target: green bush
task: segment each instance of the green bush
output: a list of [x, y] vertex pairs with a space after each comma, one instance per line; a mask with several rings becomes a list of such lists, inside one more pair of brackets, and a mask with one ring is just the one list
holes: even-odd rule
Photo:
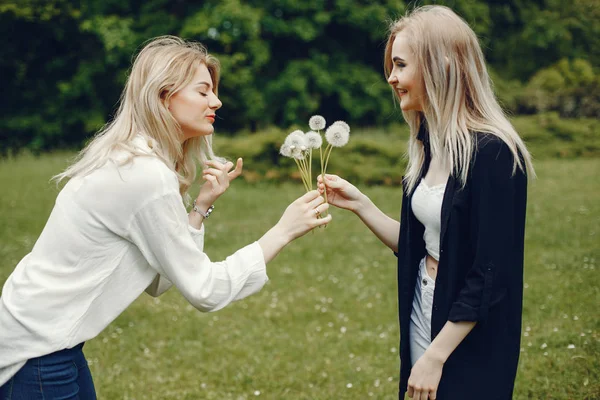
[[538, 112], [557, 111], [564, 117], [600, 117], [600, 76], [596, 75], [591, 64], [587, 61], [579, 59], [571, 60], [563, 59], [550, 67], [540, 70], [531, 78], [523, 90], [518, 102], [521, 107], [520, 111]]
[[[352, 130], [349, 145], [333, 150], [327, 172], [341, 175], [350, 181], [376, 185], [399, 186], [406, 167], [405, 154], [409, 128], [405, 125], [397, 125], [387, 129], [372, 129]], [[600, 121], [593, 119], [561, 119], [557, 112], [530, 116], [519, 116], [512, 120], [514, 126], [526, 143], [535, 160], [555, 158], [600, 157]], [[215, 147], [217, 154], [233, 159], [243, 157], [245, 166], [244, 179], [251, 182], [262, 181], [281, 182], [291, 180], [301, 182], [299, 173], [294, 161], [279, 155], [279, 149], [289, 131], [284, 131], [274, 127], [260, 133], [243, 133], [234, 137], [215, 137]], [[319, 173], [319, 156], [317, 151], [313, 156], [313, 181]]]

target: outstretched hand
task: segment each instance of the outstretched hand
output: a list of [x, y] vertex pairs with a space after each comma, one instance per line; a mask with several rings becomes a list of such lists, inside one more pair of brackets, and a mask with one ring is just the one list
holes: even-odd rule
[[206, 167], [203, 171], [202, 177], [206, 182], [201, 188], [195, 203], [200, 207], [207, 209], [211, 205], [228, 189], [230, 182], [242, 174], [243, 162], [242, 158], [238, 158], [235, 169], [231, 170], [234, 166], [232, 162], [221, 163], [214, 160], [210, 160], [205, 163]]
[[314, 190], [308, 192], [290, 204], [285, 211], [277, 225], [281, 228], [282, 234], [291, 241], [305, 234], [316, 227], [327, 224], [331, 221], [332, 217], [330, 214], [322, 218], [318, 217], [329, 208], [329, 204], [326, 203], [323, 197], [319, 195], [318, 191]]
[[329, 174], [325, 174], [325, 179], [324, 181], [322, 175], [317, 176], [318, 185], [318, 189], [321, 194], [326, 193], [328, 203], [337, 207], [355, 212], [358, 208], [363, 197], [363, 194], [353, 185], [347, 181], [336, 175]]

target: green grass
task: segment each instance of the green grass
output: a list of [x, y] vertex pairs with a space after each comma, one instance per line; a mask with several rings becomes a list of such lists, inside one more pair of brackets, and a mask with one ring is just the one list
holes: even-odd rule
[[[203, 314], [190, 307], [175, 289], [156, 299], [144, 294], [100, 335], [84, 346], [100, 399], [397, 399], [398, 361], [398, 335], [395, 258], [352, 214], [334, 209], [334, 222], [327, 228], [293, 242], [268, 266], [270, 281], [260, 293], [216, 313]], [[524, 332], [515, 399], [600, 399], [599, 287], [600, 235], [600, 159], [591, 158], [578, 160], [545, 160], [536, 163], [539, 180], [530, 186], [526, 236]], [[0, 162], [0, 186], [4, 188], [0, 200], [0, 285], [5, 281], [19, 260], [32, 248], [50, 212], [58, 190], [47, 180], [66, 165], [66, 153], [37, 157], [25, 156]], [[221, 259], [258, 237], [277, 221], [287, 204], [301, 194], [301, 184], [249, 184], [239, 180], [220, 200], [207, 226], [206, 251], [213, 260]], [[401, 207], [399, 187], [361, 187], [388, 215], [397, 216]]]

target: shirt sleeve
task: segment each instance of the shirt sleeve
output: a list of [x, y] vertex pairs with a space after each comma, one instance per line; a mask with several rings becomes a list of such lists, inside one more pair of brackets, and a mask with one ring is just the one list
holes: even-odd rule
[[212, 262], [203, 251], [203, 230], [197, 230], [189, 226], [187, 214], [178, 193], [168, 193], [148, 201], [133, 216], [129, 230], [130, 239], [139, 249], [150, 265], [160, 276], [159, 280], [166, 279], [178, 288], [182, 294], [193, 306], [202, 311], [217, 311], [233, 301], [241, 299], [259, 291], [268, 280], [264, 258], [260, 245], [255, 242], [239, 250], [221, 262]]
[[[174, 285], [169, 280], [159, 274], [157, 274], [155, 278], [151, 284], [146, 288], [145, 292], [151, 296], [156, 297], [160, 296], [172, 287]], [[197, 229], [188, 224], [189, 231], [197, 247], [201, 251], [203, 251], [204, 241], [205, 226], [206, 225], [202, 224], [200, 229]]]
[[[526, 176], [519, 168], [513, 176], [513, 155], [507, 145], [498, 139], [481, 146], [477, 154], [472, 169], [472, 178], [470, 183], [471, 197], [471, 209], [470, 213], [471, 233], [469, 240], [473, 241], [474, 262], [467, 274], [465, 284], [451, 308], [448, 319], [453, 322], [466, 321], [483, 321], [487, 318], [490, 307], [499, 302], [506, 296], [511, 276], [520, 272], [514, 256], [516, 249], [523, 247], [516, 242], [516, 224], [522, 224], [524, 230], [524, 221], [519, 220], [517, 212], [526, 201]], [[521, 185], [525, 185], [525, 189], [519, 190]]]

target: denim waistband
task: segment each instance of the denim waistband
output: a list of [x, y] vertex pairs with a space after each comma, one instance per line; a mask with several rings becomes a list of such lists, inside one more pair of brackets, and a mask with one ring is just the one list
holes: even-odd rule
[[29, 361], [39, 361], [40, 365], [50, 365], [60, 363], [71, 360], [73, 360], [80, 355], [82, 355], [82, 349], [85, 342], [83, 342], [71, 348], [65, 349], [60, 350], [46, 355], [35, 358], [30, 359]]

